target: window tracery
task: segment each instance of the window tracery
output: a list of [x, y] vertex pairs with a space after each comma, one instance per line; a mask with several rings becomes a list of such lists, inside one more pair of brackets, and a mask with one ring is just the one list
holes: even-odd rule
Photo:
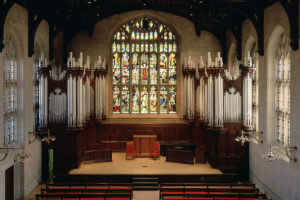
[[280, 43], [278, 49], [277, 58], [277, 62], [276, 85], [276, 90], [277, 90], [276, 94], [277, 104], [276, 108], [277, 122], [277, 139], [281, 144], [286, 145], [290, 145], [290, 94], [291, 66], [290, 49], [288, 37], [282, 33]]
[[133, 20], [121, 26], [119, 30], [113, 35], [112, 50], [112, 112], [115, 113], [176, 113], [176, 99], [177, 67], [177, 48], [176, 37], [170, 28], [156, 20], [146, 17], [142, 17]]
[[4, 57], [3, 80], [3, 85], [4, 103], [3, 107], [4, 107], [3, 111], [4, 115], [3, 119], [4, 125], [3, 123], [4, 133], [4, 139], [5, 145], [15, 144], [18, 140], [17, 130], [18, 118], [18, 88], [18, 65], [15, 48], [10, 38], [8, 38], [5, 46], [4, 53]]

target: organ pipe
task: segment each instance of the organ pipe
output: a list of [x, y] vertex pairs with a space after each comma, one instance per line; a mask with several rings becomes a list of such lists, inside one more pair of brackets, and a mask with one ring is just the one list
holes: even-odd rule
[[38, 123], [39, 121], [38, 127], [39, 129], [44, 128], [46, 128], [48, 124], [48, 71], [47, 60], [44, 56], [44, 53], [42, 52], [40, 57], [39, 59], [38, 72], [39, 70], [38, 87], [39, 103], [38, 101], [39, 107], [39, 118]]
[[94, 63], [95, 68], [95, 72], [94, 70], [95, 76], [95, 111], [96, 119], [98, 120], [105, 119], [105, 90], [106, 86], [105, 84], [106, 80], [105, 75], [106, 77], [106, 58], [102, 59], [100, 55], [99, 57], [95, 64]]
[[190, 55], [188, 62], [187, 62], [185, 57], [185, 60], [183, 68], [184, 82], [184, 114], [187, 119], [194, 119], [195, 113], [195, 72], [196, 64], [192, 61]]

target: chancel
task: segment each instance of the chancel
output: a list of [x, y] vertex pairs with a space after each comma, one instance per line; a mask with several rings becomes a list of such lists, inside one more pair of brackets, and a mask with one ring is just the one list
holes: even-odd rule
[[129, 0], [123, 1], [109, 0], [5, 0], [0, 2], [0, 97], [0, 124], [0, 199], [7, 200], [83, 199], [87, 200], [104, 199], [116, 200], [219, 199], [298, 199], [300, 195], [299, 143], [300, 115], [299, 96], [300, 76], [299, 29], [299, 0], [171, 0]]

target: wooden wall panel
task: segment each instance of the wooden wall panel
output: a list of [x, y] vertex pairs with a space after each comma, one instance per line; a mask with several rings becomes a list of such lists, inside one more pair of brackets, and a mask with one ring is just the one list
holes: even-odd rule
[[199, 146], [204, 145], [206, 150], [206, 159], [213, 168], [217, 168], [225, 172], [238, 173], [247, 180], [249, 170], [248, 161], [248, 145], [241, 146], [241, 144], [234, 141], [235, 137], [239, 134], [242, 127], [242, 123], [226, 123], [223, 130], [208, 129], [203, 121], [196, 121], [189, 124], [106, 124], [96, 123], [92, 121], [85, 127], [80, 130], [70, 130], [62, 127], [52, 131], [57, 139], [52, 145], [54, 149], [54, 173], [65, 173], [74, 168], [78, 168], [82, 161], [85, 150], [97, 150], [110, 149], [114, 152], [125, 152], [126, 148], [126, 142], [133, 141], [133, 135], [138, 134], [145, 135], [151, 135], [155, 134], [159, 142], [187, 142]]

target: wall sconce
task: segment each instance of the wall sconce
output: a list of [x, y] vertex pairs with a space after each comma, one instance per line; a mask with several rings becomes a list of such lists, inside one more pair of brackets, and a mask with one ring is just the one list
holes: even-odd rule
[[[29, 144], [33, 143], [36, 139], [37, 138], [37, 134], [41, 137], [42, 137], [41, 141], [43, 142], [47, 142], [48, 144], [48, 145], [52, 142], [56, 140], [55, 136], [51, 135], [50, 134], [50, 130], [46, 131], [48, 132], [44, 131], [32, 131], [28, 133], [29, 135]], [[47, 134], [45, 137], [46, 132]]]
[[[31, 157], [31, 155], [26, 153], [23, 150], [22, 153], [17, 153], [14, 158], [14, 162], [24, 162], [30, 159]], [[0, 148], [0, 161], [2, 161], [6, 158], [8, 154], [8, 150], [13, 149], [20, 149], [24, 150], [24, 148]]]
[[235, 139], [236, 142], [240, 142], [242, 146], [246, 143], [244, 142], [249, 142], [249, 140], [248, 136], [244, 135], [244, 131], [243, 130], [241, 136], [237, 136]]
[[244, 142], [249, 142], [250, 140], [250, 138], [252, 138], [259, 142], [259, 143], [263, 144], [263, 140], [261, 138], [263, 133], [262, 131], [258, 132], [247, 132], [242, 130], [242, 132], [241, 136], [237, 136], [235, 139], [236, 142], [240, 142], [242, 146], [246, 143]]
[[287, 157], [291, 160], [295, 162], [297, 162], [297, 158], [296, 157], [292, 157], [291, 153], [297, 150], [297, 147], [295, 146], [272, 146], [271, 144], [269, 152], [264, 153], [266, 154], [261, 155], [261, 157], [269, 161], [270, 162], [271, 162], [277, 159], [280, 159], [280, 156], [278, 154], [274, 154], [272, 150], [273, 149], [284, 149], [284, 153], [285, 152]]
[[24, 162], [30, 159], [31, 157], [31, 155], [26, 153], [23, 151], [21, 152], [23, 153], [20, 153], [16, 154], [14, 158], [14, 162]]

